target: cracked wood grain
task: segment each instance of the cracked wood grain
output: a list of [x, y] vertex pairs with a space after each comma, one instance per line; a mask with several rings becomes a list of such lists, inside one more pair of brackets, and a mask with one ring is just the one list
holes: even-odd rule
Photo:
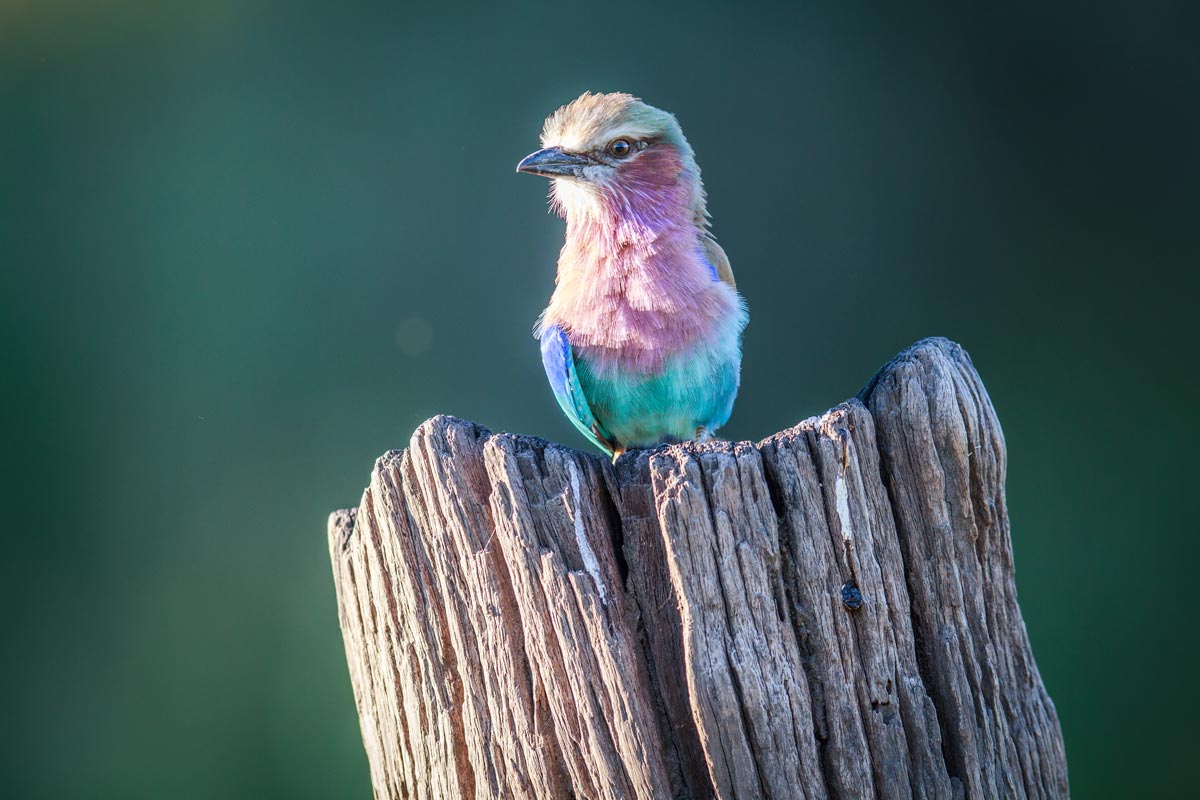
[[[1004, 497], [1005, 442], [989, 398], [965, 351], [944, 338], [921, 341], [885, 366], [856, 398], [756, 444], [716, 442], [629, 453], [616, 464], [532, 438], [501, 434], [449, 417], [432, 418], [414, 433], [409, 449], [380, 457], [359, 507], [330, 516], [329, 541], [348, 663], [376, 798], [1067, 798], [1066, 758], [1057, 719], [1034, 662], [1015, 594], [1010, 533]], [[842, 601], [849, 581], [862, 593], [860, 607]]]

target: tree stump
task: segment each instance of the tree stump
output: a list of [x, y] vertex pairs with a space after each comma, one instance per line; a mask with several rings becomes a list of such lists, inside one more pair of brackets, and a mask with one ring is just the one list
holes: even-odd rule
[[381, 456], [357, 510], [336, 511], [329, 520], [329, 540], [348, 662], [376, 798], [1067, 798], [1067, 768], [1059, 723], [1032, 656], [1016, 597], [1004, 487], [1006, 453], [995, 411], [966, 352], [946, 339], [927, 339], [902, 353], [879, 372], [857, 397], [761, 442], [688, 444], [630, 453], [616, 463], [535, 439], [490, 431], [450, 417], [435, 417], [415, 431], [408, 449]]

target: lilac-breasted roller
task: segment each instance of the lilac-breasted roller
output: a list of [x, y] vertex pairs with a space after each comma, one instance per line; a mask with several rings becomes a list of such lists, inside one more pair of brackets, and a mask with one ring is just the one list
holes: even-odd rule
[[542, 148], [519, 162], [517, 171], [552, 177], [551, 205], [566, 221], [566, 239], [559, 258], [555, 291], [535, 327], [547, 376], [562, 411], [586, 437], [614, 458], [627, 450], [692, 439], [704, 440], [728, 420], [740, 382], [741, 334], [748, 317], [726, 255], [711, 234], [703, 186], [694, 154], [674, 116], [627, 94], [584, 94], [547, 118], [541, 136]]

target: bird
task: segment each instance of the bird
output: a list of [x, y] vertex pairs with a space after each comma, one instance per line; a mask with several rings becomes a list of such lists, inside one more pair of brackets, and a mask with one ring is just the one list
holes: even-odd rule
[[614, 460], [627, 451], [692, 440], [706, 442], [729, 419], [740, 384], [742, 333], [748, 321], [748, 308], [738, 291], [728, 257], [713, 235], [701, 175], [693, 152], [675, 116], [626, 93], [586, 93], [547, 116], [540, 137], [541, 148], [519, 161], [516, 171], [551, 178], [550, 206], [566, 223], [565, 241], [558, 260], [555, 289], [534, 328], [547, 378], [560, 408], [578, 430]]

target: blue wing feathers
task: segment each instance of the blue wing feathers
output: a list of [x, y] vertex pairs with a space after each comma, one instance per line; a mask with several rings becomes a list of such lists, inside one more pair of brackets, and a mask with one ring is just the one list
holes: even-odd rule
[[571, 346], [564, 332], [557, 326], [549, 325], [540, 330], [540, 341], [543, 365], [554, 395], [563, 412], [574, 425], [591, 441], [611, 456], [613, 448], [611, 437], [596, 420], [580, 384]]

